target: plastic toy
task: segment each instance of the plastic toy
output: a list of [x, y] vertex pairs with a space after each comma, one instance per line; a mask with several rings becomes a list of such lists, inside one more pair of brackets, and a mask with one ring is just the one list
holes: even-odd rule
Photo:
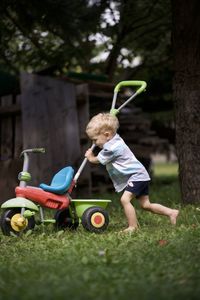
[[[17, 235], [35, 227], [35, 224], [53, 223], [58, 229], [64, 229], [66, 228], [75, 229], [79, 226], [80, 222], [86, 230], [97, 233], [105, 231], [109, 223], [109, 216], [106, 207], [112, 201], [103, 199], [99, 200], [95, 199], [72, 199], [71, 194], [73, 189], [76, 185], [79, 177], [87, 162], [87, 158], [84, 159], [75, 176], [73, 168], [70, 166], [65, 167], [55, 174], [50, 185], [42, 183], [39, 187], [28, 186], [27, 183], [31, 180], [31, 176], [28, 170], [29, 168], [29, 155], [32, 153], [45, 153], [45, 148], [36, 148], [32, 149], [27, 149], [22, 152], [21, 155], [24, 159], [22, 172], [18, 174], [19, 184], [15, 189], [16, 197], [6, 201], [0, 206], [3, 210], [0, 220], [0, 224], [3, 234], [8, 235], [13, 234]], [[146, 82], [142, 81], [122, 81], [115, 87], [112, 105], [110, 113], [115, 115], [126, 105], [146, 88]], [[117, 96], [120, 89], [125, 86], [139, 86], [139, 89], [123, 104], [117, 109], [115, 108]], [[45, 219], [44, 214], [44, 208], [47, 208], [55, 210], [54, 218], [50, 219]], [[39, 215], [39, 221], [34, 219], [37, 212]], [[92, 145], [93, 150], [96, 145]]]

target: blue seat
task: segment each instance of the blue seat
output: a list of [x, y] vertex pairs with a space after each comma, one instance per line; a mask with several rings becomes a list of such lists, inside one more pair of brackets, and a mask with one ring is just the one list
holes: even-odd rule
[[73, 178], [74, 172], [73, 168], [69, 166], [62, 169], [57, 173], [54, 176], [52, 180], [51, 185], [49, 185], [42, 183], [40, 184], [40, 188], [41, 188], [45, 191], [46, 191], [57, 194], [62, 194], [66, 193], [70, 186]]

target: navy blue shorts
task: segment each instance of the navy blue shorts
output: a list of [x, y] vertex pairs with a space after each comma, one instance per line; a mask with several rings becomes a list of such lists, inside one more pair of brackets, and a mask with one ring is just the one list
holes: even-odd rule
[[137, 198], [141, 196], [149, 195], [149, 181], [129, 181], [125, 189], [125, 191], [128, 191], [135, 195], [136, 199]]

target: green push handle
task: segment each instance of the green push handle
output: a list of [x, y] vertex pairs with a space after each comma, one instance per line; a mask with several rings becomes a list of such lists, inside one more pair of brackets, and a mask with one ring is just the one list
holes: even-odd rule
[[142, 93], [146, 88], [147, 84], [145, 81], [122, 81], [120, 82], [119, 82], [116, 86], [114, 90], [115, 93], [118, 93], [120, 91], [121, 87], [134, 86], [140, 86], [140, 88], [135, 92], [138, 94]]
[[22, 156], [26, 153], [45, 153], [45, 148], [33, 148], [29, 149], [26, 149], [21, 152], [20, 157]]
[[34, 153], [45, 153], [45, 148], [33, 148], [32, 151]]

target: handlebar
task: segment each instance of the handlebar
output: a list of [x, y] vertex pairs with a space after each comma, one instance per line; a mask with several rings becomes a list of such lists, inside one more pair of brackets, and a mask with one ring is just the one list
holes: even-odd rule
[[[76, 173], [74, 177], [74, 180], [76, 183], [78, 179], [87, 162], [87, 158], [84, 158], [84, 159], [81, 164], [81, 165]], [[92, 143], [91, 150], [95, 150], [94, 149], [96, 146], [97, 145], [93, 144]]]
[[28, 152], [31, 153], [29, 152], [36, 153], [45, 153], [45, 148], [33, 148], [31, 149], [26, 149], [22, 151], [20, 156], [25, 155], [23, 154]]
[[[117, 115], [121, 109], [125, 106], [133, 99], [139, 94], [143, 92], [146, 88], [147, 84], [145, 81], [122, 81], [118, 83], [114, 89], [114, 92], [112, 104], [110, 111], [111, 114], [113, 115]], [[133, 95], [128, 99], [117, 109], [116, 108], [116, 103], [118, 92], [120, 91], [121, 87], [126, 87], [131, 86], [139, 86], [139, 87]]]
[[144, 81], [122, 81], [118, 83], [115, 87], [114, 92], [117, 93], [120, 91], [121, 87], [128, 86], [140, 86], [139, 90], [138, 88], [136, 92], [138, 94], [142, 93], [145, 89], [147, 85], [148, 84]]

